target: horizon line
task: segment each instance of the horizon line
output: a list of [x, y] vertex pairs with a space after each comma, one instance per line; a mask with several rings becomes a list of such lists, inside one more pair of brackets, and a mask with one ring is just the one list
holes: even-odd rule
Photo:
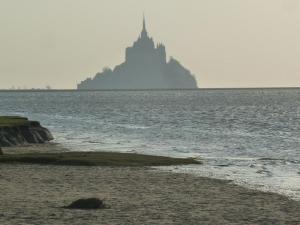
[[105, 91], [191, 91], [212, 90], [259, 90], [266, 89], [264, 90], [281, 89], [300, 89], [300, 86], [290, 87], [283, 87], [277, 86], [279, 87], [233, 87], [207, 88], [184, 89], [88, 89], [84, 90], [76, 89], [0, 89], [0, 92], [57, 92], [61, 91], [80, 92], [85, 92], [100, 91], [98, 92]]

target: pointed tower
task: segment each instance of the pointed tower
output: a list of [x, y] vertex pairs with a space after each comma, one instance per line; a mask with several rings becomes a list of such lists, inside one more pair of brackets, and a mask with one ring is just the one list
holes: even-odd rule
[[146, 30], [146, 27], [145, 14], [143, 14], [143, 30], [147, 31]]
[[144, 38], [148, 38], [148, 33], [146, 29], [146, 24], [145, 15], [143, 15], [143, 29], [141, 34], [141, 38], [144, 39]]

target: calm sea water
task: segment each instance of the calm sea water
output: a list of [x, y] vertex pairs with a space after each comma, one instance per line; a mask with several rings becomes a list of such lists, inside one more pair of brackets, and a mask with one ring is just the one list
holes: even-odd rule
[[278, 192], [300, 199], [300, 89], [275, 89], [271, 90], [258, 89], [254, 90], [212, 90], [190, 91], [130, 91], [52, 92], [0, 92], [0, 115], [22, 115], [34, 120], [39, 120], [52, 131], [58, 143], [73, 150], [84, 151], [107, 151], [134, 152], [181, 157], [189, 156], [202, 157], [205, 163], [203, 166], [194, 166], [163, 168], [170, 170], [197, 174], [217, 178], [233, 180], [237, 183], [251, 187]]

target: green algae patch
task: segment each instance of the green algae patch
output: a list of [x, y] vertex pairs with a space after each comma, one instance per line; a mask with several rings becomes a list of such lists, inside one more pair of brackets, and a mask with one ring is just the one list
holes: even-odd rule
[[0, 127], [15, 127], [19, 126], [28, 125], [30, 123], [27, 118], [23, 117], [7, 116], [0, 116]]
[[0, 163], [10, 163], [8, 164], [17, 163], [34, 164], [57, 165], [84, 166], [101, 166], [124, 167], [132, 167], [155, 166], [168, 166], [181, 165], [198, 164], [202, 163], [192, 158], [173, 158], [167, 157], [146, 155], [126, 153], [99, 152], [66, 152], [64, 153], [43, 153], [21, 154], [7, 154], [0, 156]]

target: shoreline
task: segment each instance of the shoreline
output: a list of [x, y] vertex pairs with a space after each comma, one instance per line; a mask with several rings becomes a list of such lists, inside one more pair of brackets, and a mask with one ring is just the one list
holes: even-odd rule
[[104, 152], [63, 152], [59, 153], [38, 153], [8, 154], [4, 154], [0, 156], [0, 164], [26, 164], [49, 165], [72, 166], [91, 166], [124, 167], [139, 167], [162, 166], [177, 166], [184, 165], [201, 164], [201, 162], [196, 160], [192, 158], [172, 158], [168, 157], [147, 155], [128, 153]]
[[[210, 175], [210, 171], [207, 167], [205, 171], [198, 173], [193, 170], [189, 171], [189, 169], [198, 167], [200, 166], [205, 167], [205, 159], [200, 157], [195, 158], [183, 157], [177, 158], [162, 156], [163, 158], [172, 159], [179, 159], [188, 160], [181, 163], [176, 162], [173, 165], [167, 162], [163, 162], [164, 165], [159, 165], [159, 163], [152, 165], [143, 165], [139, 163], [136, 165], [131, 165], [127, 162], [123, 163], [121, 161], [121, 165], [109, 165], [106, 163], [103, 165], [101, 162], [97, 164], [88, 162], [70, 163], [67, 162], [59, 163], [32, 162], [25, 160], [25, 162], [19, 161], [19, 162], [11, 160], [7, 162], [0, 160], [0, 164], [32, 164], [45, 165], [68, 166], [113, 166], [122, 166], [120, 167], [129, 166], [146, 167], [154, 170], [160, 172], [164, 172], [178, 174], [184, 174], [196, 177], [200, 177], [224, 181], [229, 182], [247, 189], [269, 193], [279, 194], [292, 200], [300, 202], [300, 198], [290, 193], [282, 192], [276, 190], [269, 187], [243, 181], [243, 180], [228, 179], [221, 177]], [[95, 157], [101, 157], [101, 154], [105, 154], [110, 153], [118, 155], [119, 154], [124, 154], [119, 152], [84, 152], [86, 151], [78, 152], [72, 151], [60, 144], [55, 142], [48, 142], [44, 144], [30, 144], [19, 146], [2, 148], [3, 152], [10, 155], [20, 155], [26, 154], [31, 155], [39, 155], [40, 153], [44, 153], [49, 154], [55, 156], [56, 154], [74, 154], [78, 153], [83, 155], [87, 153], [94, 154], [92, 153], [100, 154]], [[158, 157], [158, 161], [160, 156], [143, 154], [141, 155], [137, 153], [125, 153], [125, 154], [143, 156], [150, 157]], [[64, 155], [60, 156], [57, 158], [65, 157]], [[79, 162], [82, 156], [79, 156]]]
[[[296, 224], [300, 223], [300, 202], [279, 194], [249, 189], [234, 184], [229, 181], [195, 176], [190, 174], [179, 174], [160, 170], [150, 167], [127, 167], [67, 166], [18, 164], [0, 164], [0, 182], [2, 190], [7, 190], [0, 198], [0, 224], [7, 224], [101, 224]], [[62, 209], [62, 207], [79, 198], [98, 197], [104, 200], [110, 209], [91, 211]], [[14, 154], [25, 151], [37, 152], [41, 145], [14, 148]], [[58, 151], [63, 150], [60, 145], [50, 144], [42, 147], [46, 151]]]

